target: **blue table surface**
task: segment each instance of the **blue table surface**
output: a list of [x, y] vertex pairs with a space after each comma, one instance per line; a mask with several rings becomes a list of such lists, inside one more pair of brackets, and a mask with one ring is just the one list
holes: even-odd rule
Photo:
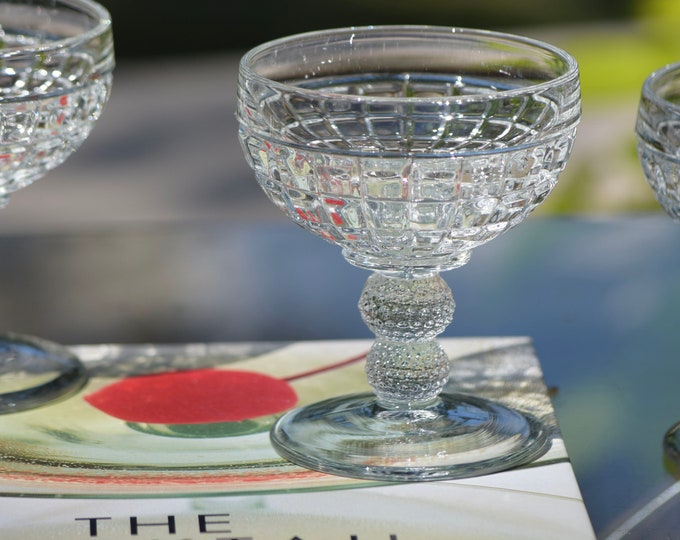
[[[665, 431], [680, 418], [680, 361], [680, 227], [661, 214], [602, 218], [533, 218], [498, 239], [475, 250], [467, 266], [442, 274], [452, 288], [457, 305], [454, 321], [444, 336], [531, 336], [539, 357], [578, 481], [598, 537], [653, 538], [675, 538], [680, 528], [680, 497], [672, 497], [675, 483], [674, 471], [664, 459], [661, 443]], [[284, 220], [255, 225], [224, 222], [104, 228], [69, 234], [0, 236], [0, 278], [5, 285], [0, 301], [0, 327], [67, 343], [106, 343], [337, 339], [371, 337], [355, 306], [368, 273], [345, 263], [339, 250]]]

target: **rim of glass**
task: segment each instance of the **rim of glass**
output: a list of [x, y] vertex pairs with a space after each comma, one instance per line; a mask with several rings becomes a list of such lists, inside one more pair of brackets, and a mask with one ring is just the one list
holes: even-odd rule
[[[23, 46], [15, 48], [5, 49], [0, 49], [0, 60], [51, 52], [69, 48], [91, 40], [102, 34], [111, 27], [111, 17], [109, 11], [102, 5], [92, 0], [59, 0], [63, 5], [71, 7], [80, 12], [91, 16], [96, 22], [93, 27], [76, 35], [33, 46]], [[19, 3], [11, 3], [20, 7], [23, 5]]]
[[[373, 102], [371, 101], [390, 102], [406, 101], [415, 103], [432, 101], [431, 97], [370, 96], [341, 94], [318, 89], [312, 89], [277, 81], [258, 74], [251, 67], [258, 55], [285, 44], [316, 37], [350, 34], [360, 32], [401, 32], [414, 35], [423, 32], [434, 32], [442, 36], [451, 35], [474, 36], [526, 46], [549, 53], [565, 63], [566, 69], [564, 73], [549, 80], [519, 88], [495, 91], [492, 95], [495, 99], [529, 93], [536, 93], [543, 89], [558, 86], [578, 76], [579, 70], [577, 61], [571, 54], [561, 48], [539, 40], [516, 34], [472, 28], [425, 25], [379, 25], [338, 28], [300, 33], [265, 42], [247, 51], [242, 57], [239, 64], [239, 71], [246, 79], [258, 81], [266, 85], [280, 90], [313, 96], [339, 96], [350, 101]], [[441, 98], [451, 102], [488, 101], [491, 95], [478, 93], [453, 96]]]
[[677, 114], [680, 114], [680, 104], [676, 104], [671, 102], [659, 95], [656, 85], [666, 77], [674, 73], [678, 78], [680, 84], [680, 62], [675, 62], [666, 65], [651, 73], [645, 80], [642, 89], [643, 96], [651, 101], [661, 108], [665, 108], [673, 111]]

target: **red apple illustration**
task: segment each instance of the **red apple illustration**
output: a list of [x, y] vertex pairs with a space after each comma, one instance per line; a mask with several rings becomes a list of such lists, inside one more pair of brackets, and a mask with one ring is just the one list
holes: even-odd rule
[[272, 424], [275, 415], [289, 409], [297, 403], [297, 395], [288, 382], [265, 374], [247, 371], [216, 369], [198, 369], [128, 377], [108, 385], [86, 396], [85, 400], [91, 405], [109, 415], [127, 422], [133, 429], [158, 435], [186, 437], [215, 437], [239, 435], [266, 430]]

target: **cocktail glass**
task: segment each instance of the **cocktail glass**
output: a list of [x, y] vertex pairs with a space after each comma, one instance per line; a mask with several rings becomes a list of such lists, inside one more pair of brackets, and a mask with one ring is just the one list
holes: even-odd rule
[[[114, 56], [110, 16], [102, 6], [89, 0], [1, 0], [0, 5], [0, 205], [6, 205], [11, 193], [28, 185], [62, 163], [87, 137], [101, 113], [110, 93]], [[45, 340], [17, 334], [0, 335], [0, 413], [22, 411], [71, 394], [79, 389], [87, 379], [86, 372], [77, 358], [66, 349]]]
[[[650, 74], [643, 83], [639, 105], [636, 126], [637, 147], [639, 159], [646, 179], [653, 191], [657, 200], [666, 213], [676, 222], [680, 222], [680, 62], [666, 66]], [[667, 455], [680, 465], [680, 422], [671, 427], [665, 435], [663, 445]]]
[[439, 273], [467, 264], [471, 250], [521, 222], [552, 191], [570, 153], [580, 115], [579, 81], [576, 60], [558, 48], [523, 37], [480, 30], [411, 26], [393, 26], [328, 30], [289, 37], [261, 45], [244, 55], [240, 65], [238, 103], [241, 142], [248, 161], [267, 196], [300, 226], [341, 247], [343, 256], [352, 264], [372, 272], [358, 301], [362, 318], [377, 337], [366, 359], [367, 378], [375, 393], [339, 397], [296, 409], [283, 416], [271, 431], [272, 444], [281, 455], [304, 467], [347, 476], [383, 480], [434, 480], [492, 472], [526, 463], [545, 451], [548, 438], [544, 426], [533, 417], [480, 397], [442, 392], [450, 373], [450, 362], [436, 338], [453, 319], [453, 295]]

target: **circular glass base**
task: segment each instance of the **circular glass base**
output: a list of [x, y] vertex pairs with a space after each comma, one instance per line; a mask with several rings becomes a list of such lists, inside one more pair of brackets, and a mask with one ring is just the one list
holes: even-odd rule
[[664, 437], [663, 444], [664, 450], [666, 454], [676, 465], [680, 465], [680, 421], [669, 428]]
[[15, 334], [0, 335], [0, 414], [18, 412], [37, 407], [49, 402], [64, 398], [78, 391], [87, 381], [87, 372], [76, 356], [66, 349], [50, 342], [36, 338]]
[[294, 410], [279, 419], [271, 431], [272, 442], [277, 452], [294, 463], [313, 470], [357, 478], [387, 481], [422, 481], [461, 478], [501, 471], [527, 463], [541, 456], [549, 447], [549, 433], [538, 420], [494, 402], [462, 394], [441, 394], [433, 404], [417, 409], [387, 409], [379, 405], [374, 395], [367, 393], [334, 398]]

